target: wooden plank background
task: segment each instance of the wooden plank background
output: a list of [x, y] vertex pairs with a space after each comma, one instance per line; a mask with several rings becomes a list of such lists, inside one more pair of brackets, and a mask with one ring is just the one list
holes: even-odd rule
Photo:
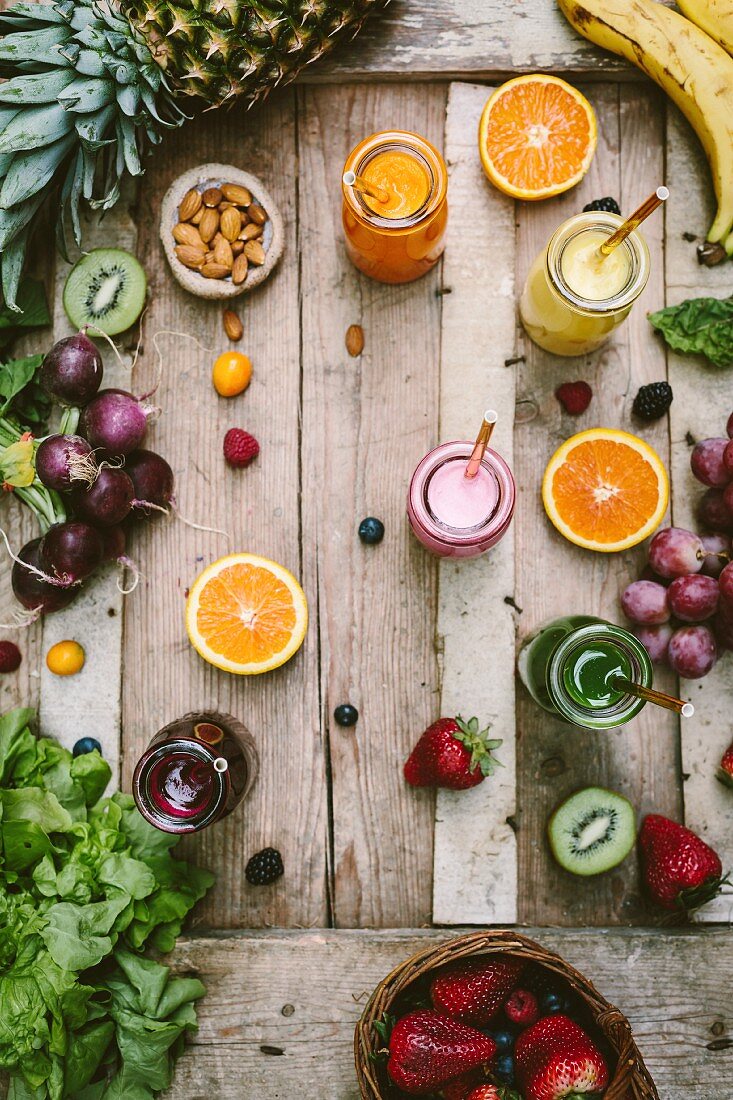
[[[199, 1009], [200, 1030], [178, 1064], [175, 1084], [166, 1095], [167, 1100], [242, 1100], [281, 1100], [304, 1090], [319, 1100], [358, 1100], [353, 1068], [353, 1028], [373, 988], [393, 967], [427, 945], [445, 940], [445, 933], [412, 931], [368, 932], [261, 933], [180, 941], [174, 957], [177, 969], [204, 975], [208, 992]], [[724, 1100], [733, 1067], [733, 1045], [724, 1043], [730, 1024], [728, 991], [720, 979], [733, 965], [731, 936], [723, 932], [654, 932], [634, 930], [564, 932], [528, 929], [528, 934], [590, 976], [601, 993], [628, 1016], [643, 1055], [664, 1100]]]

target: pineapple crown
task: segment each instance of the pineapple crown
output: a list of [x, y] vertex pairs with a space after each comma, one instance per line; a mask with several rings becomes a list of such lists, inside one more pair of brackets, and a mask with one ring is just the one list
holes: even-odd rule
[[175, 102], [168, 80], [143, 41], [137, 39], [129, 24], [110, 4], [88, 0], [64, 0], [52, 5], [21, 4], [0, 14], [0, 76], [8, 78], [0, 87], [0, 250], [2, 254], [2, 289], [6, 302], [14, 309], [27, 240], [37, 212], [49, 190], [55, 191], [60, 210], [56, 238], [64, 256], [70, 231], [77, 244], [81, 241], [80, 204], [83, 197], [94, 208], [108, 209], [116, 202], [123, 172], [140, 175], [145, 148], [159, 143], [164, 129], [179, 126], [187, 117]]

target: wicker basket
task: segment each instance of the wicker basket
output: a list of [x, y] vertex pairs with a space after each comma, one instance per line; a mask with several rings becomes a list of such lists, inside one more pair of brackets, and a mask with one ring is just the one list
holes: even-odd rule
[[630, 1026], [623, 1014], [603, 998], [589, 981], [560, 957], [527, 938], [508, 930], [492, 930], [463, 936], [435, 947], [428, 947], [397, 967], [376, 987], [355, 1030], [355, 1058], [357, 1078], [363, 1100], [388, 1100], [397, 1092], [388, 1084], [385, 1068], [371, 1057], [382, 1044], [373, 1026], [413, 984], [444, 965], [482, 954], [509, 954], [536, 963], [562, 977], [578, 999], [587, 1007], [589, 1026], [592, 1020], [609, 1058], [610, 1082], [604, 1094], [604, 1100], [660, 1100], [656, 1088], [633, 1039]]

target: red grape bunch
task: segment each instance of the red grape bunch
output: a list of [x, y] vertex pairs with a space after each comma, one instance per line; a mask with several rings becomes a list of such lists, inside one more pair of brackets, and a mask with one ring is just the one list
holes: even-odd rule
[[720, 650], [733, 650], [733, 570], [731, 546], [733, 531], [733, 412], [727, 421], [727, 438], [710, 438], [697, 443], [691, 455], [691, 468], [694, 475], [707, 489], [699, 504], [698, 519], [707, 532], [702, 535], [677, 527], [663, 528], [652, 539], [649, 549], [649, 563], [642, 579], [628, 586], [621, 598], [624, 613], [634, 624], [634, 632], [646, 647], [653, 661], [667, 664], [683, 678], [696, 679], [706, 675], [714, 667]]

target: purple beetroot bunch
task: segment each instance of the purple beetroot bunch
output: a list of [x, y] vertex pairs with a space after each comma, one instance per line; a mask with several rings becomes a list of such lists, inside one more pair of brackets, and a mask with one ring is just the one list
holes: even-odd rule
[[[101, 389], [103, 366], [100, 352], [84, 330], [56, 343], [44, 359], [38, 375], [43, 389], [64, 409], [59, 433], [44, 438], [35, 446], [33, 460], [35, 471], [33, 483], [14, 490], [34, 511], [41, 525], [41, 536], [25, 544], [17, 555], [12, 572], [12, 588], [19, 602], [35, 617], [67, 606], [102, 562], [110, 559], [131, 565], [125, 554], [125, 524], [134, 517], [169, 511], [173, 501], [174, 478], [171, 468], [161, 456], [143, 448], [148, 422], [160, 412], [143, 399], [119, 389]], [[12, 427], [4, 423], [5, 434]]]

